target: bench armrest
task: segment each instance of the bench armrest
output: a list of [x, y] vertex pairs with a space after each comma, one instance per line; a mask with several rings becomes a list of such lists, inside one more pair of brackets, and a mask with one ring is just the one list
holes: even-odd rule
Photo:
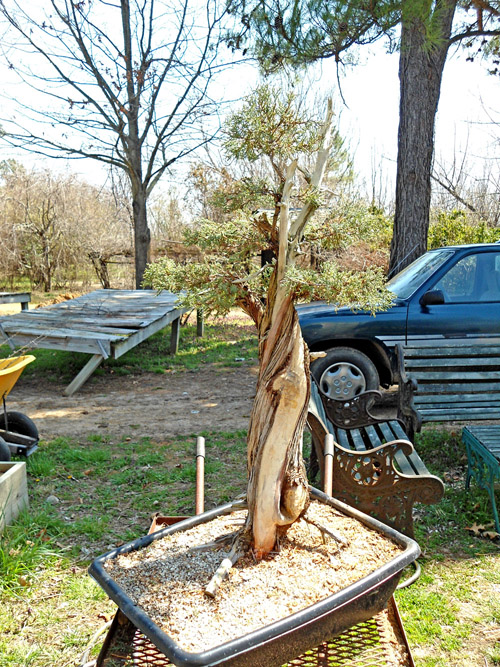
[[372, 414], [370, 410], [376, 400], [381, 398], [381, 393], [377, 390], [368, 390], [352, 398], [346, 399], [336, 399], [328, 397], [321, 389], [313, 375], [311, 373], [311, 379], [315, 384], [322, 404], [327, 417], [332, 424], [338, 428], [347, 429], [358, 428], [384, 422], [387, 418], [379, 418]]
[[345, 449], [336, 443], [334, 449], [333, 491], [334, 496], [404, 533], [413, 538], [413, 506], [415, 502], [430, 504], [437, 502], [442, 498], [444, 491], [443, 483], [439, 478], [430, 474], [407, 475], [399, 471], [395, 464], [398, 454], [408, 457], [417, 455], [412, 444], [406, 440], [395, 440], [363, 452]]

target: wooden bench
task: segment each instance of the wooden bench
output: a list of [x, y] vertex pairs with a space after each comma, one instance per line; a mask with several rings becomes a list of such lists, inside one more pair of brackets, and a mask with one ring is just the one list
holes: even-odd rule
[[0, 292], [0, 304], [21, 303], [21, 310], [28, 310], [31, 299], [31, 292]]
[[413, 537], [413, 507], [416, 502], [430, 504], [438, 502], [443, 496], [444, 486], [439, 478], [429, 473], [425, 465], [418, 455], [399, 421], [379, 419], [370, 412], [373, 403], [380, 394], [376, 391], [371, 391], [349, 400], [330, 399], [322, 394], [313, 379], [307, 422], [312, 438], [313, 459], [317, 458], [322, 478], [324, 470], [324, 444], [326, 434], [331, 433], [334, 439], [333, 474], [333, 496], [393, 527], [407, 535]]
[[500, 343], [494, 344], [482, 341], [466, 344], [445, 340], [407, 345], [397, 344], [396, 349], [400, 382], [398, 401], [398, 418], [404, 422], [407, 433], [412, 437], [425, 422], [476, 421], [500, 419]]
[[[432, 345], [426, 344], [398, 345], [396, 349], [399, 364], [400, 384], [398, 415], [404, 421], [409, 434], [419, 430], [423, 423], [456, 421], [475, 422], [500, 419], [500, 343], [481, 341], [466, 344], [452, 341], [433, 341]], [[500, 534], [500, 524], [495, 499], [494, 480], [500, 480], [500, 425], [474, 425], [463, 428], [462, 437], [467, 451], [468, 467], [465, 488], [470, 489], [470, 480], [474, 478], [479, 487], [487, 490], [492, 504], [496, 530]]]

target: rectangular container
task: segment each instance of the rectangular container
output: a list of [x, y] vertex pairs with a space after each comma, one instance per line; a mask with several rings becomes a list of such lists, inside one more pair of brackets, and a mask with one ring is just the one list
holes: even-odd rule
[[343, 632], [348, 628], [372, 617], [384, 608], [397, 586], [403, 569], [418, 557], [420, 550], [416, 542], [374, 519], [314, 489], [311, 497], [328, 504], [390, 538], [403, 547], [402, 553], [357, 582], [317, 603], [276, 622], [236, 639], [200, 653], [186, 652], [152, 621], [150, 617], [129, 598], [122, 589], [110, 576], [104, 567], [105, 562], [121, 554], [140, 549], [167, 534], [183, 530], [207, 521], [230, 510], [229, 504], [190, 518], [125, 545], [98, 558], [90, 565], [89, 572], [121, 610], [169, 659], [177, 667], [265, 667], [280, 666], [309, 649]]

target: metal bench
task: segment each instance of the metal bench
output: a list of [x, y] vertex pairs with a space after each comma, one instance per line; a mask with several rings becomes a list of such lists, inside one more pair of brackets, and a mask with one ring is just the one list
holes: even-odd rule
[[467, 449], [468, 466], [466, 480], [466, 489], [470, 489], [470, 482], [473, 478], [479, 487], [487, 491], [492, 504], [496, 532], [500, 534], [500, 522], [495, 499], [495, 481], [500, 481], [500, 425], [476, 425], [464, 427], [462, 434], [462, 438]]
[[312, 458], [317, 460], [322, 479], [324, 471], [324, 444], [326, 434], [331, 433], [334, 439], [333, 474], [333, 496], [395, 528], [413, 538], [413, 507], [416, 502], [431, 504], [438, 502], [443, 497], [444, 485], [439, 478], [430, 474], [408, 437], [400, 421], [379, 419], [370, 412], [372, 405], [381, 394], [377, 391], [370, 391], [348, 400], [331, 399], [323, 394], [312, 379], [311, 392], [307, 424], [312, 437]]

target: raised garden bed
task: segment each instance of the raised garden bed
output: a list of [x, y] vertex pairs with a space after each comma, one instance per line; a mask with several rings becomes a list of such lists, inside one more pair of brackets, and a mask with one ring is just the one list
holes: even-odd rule
[[26, 467], [25, 462], [0, 462], [0, 531], [6, 525], [10, 524], [29, 503], [28, 498]]

